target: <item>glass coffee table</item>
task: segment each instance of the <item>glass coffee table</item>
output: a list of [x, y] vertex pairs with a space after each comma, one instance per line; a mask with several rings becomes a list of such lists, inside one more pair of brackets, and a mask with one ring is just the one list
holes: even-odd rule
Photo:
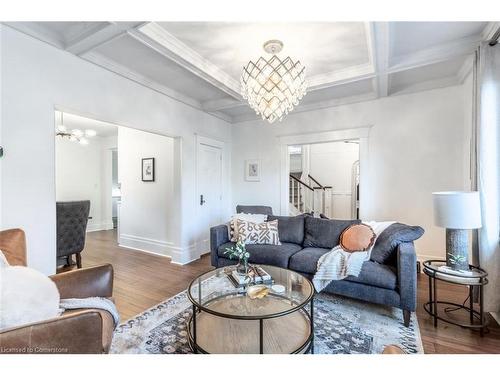
[[[204, 273], [192, 281], [188, 289], [188, 297], [193, 306], [193, 312], [188, 324], [188, 335], [190, 346], [195, 353], [217, 353], [222, 354], [265, 353], [274, 354], [297, 353], [312, 353], [314, 349], [314, 339], [313, 305], [314, 287], [308, 279], [293, 271], [273, 266], [261, 265], [263, 269], [271, 275], [274, 283], [269, 285], [269, 294], [261, 299], [252, 299], [246, 295], [246, 287], [235, 287], [228, 277], [228, 273], [235, 269], [235, 266], [220, 268]], [[273, 290], [272, 285], [277, 286]]]

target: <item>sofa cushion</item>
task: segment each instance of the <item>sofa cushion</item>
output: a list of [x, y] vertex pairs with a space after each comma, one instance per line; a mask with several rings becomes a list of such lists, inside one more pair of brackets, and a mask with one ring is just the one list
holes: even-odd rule
[[279, 245], [281, 244], [278, 231], [278, 220], [260, 223], [254, 223], [237, 219], [235, 229], [237, 240], [246, 244], [262, 244]]
[[340, 246], [344, 251], [348, 252], [352, 252], [365, 251], [371, 248], [376, 238], [376, 235], [372, 228], [368, 225], [363, 223], [350, 225], [347, 229], [345, 229], [342, 233], [340, 237]]
[[294, 243], [300, 245], [304, 242], [304, 230], [305, 220], [304, 215], [299, 215], [297, 216], [268, 216], [268, 221], [278, 220], [278, 226], [279, 238], [281, 242]]
[[386, 289], [395, 290], [397, 287], [397, 277], [396, 272], [394, 268], [390, 266], [381, 264], [371, 261], [364, 262], [360, 273], [358, 277], [350, 276], [345, 279], [346, 281], [350, 281], [367, 285], [375, 286]]
[[310, 248], [305, 248], [295, 254], [290, 258], [289, 267], [290, 269], [298, 272], [312, 274], [316, 273], [317, 267], [317, 263], [320, 257], [331, 250], [323, 248]]
[[[271, 245], [249, 244], [245, 246], [250, 255], [249, 262], [256, 264], [264, 264], [276, 266], [284, 268], [288, 268], [289, 260], [291, 256], [302, 249], [300, 245], [289, 243], [283, 243], [280, 245]], [[225, 250], [230, 247], [236, 244], [229, 242], [218, 247], [218, 256], [224, 258], [229, 258], [228, 254], [224, 254]]]
[[411, 242], [416, 240], [424, 234], [424, 229], [418, 226], [410, 226], [400, 223], [394, 223], [387, 228], [379, 235], [371, 252], [371, 260], [381, 264], [393, 264], [396, 256], [396, 251], [399, 244], [405, 242]]
[[305, 233], [303, 245], [305, 247], [317, 247], [331, 249], [339, 244], [341, 233], [350, 225], [360, 223], [360, 220], [334, 220], [317, 218], [309, 216], [305, 216]]

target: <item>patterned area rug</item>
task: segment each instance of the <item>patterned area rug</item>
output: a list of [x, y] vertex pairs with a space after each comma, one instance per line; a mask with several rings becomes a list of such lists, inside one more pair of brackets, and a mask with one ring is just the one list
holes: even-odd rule
[[[399, 346], [409, 353], [424, 353], [417, 320], [413, 312], [410, 327], [404, 327], [401, 310], [362, 302], [342, 297], [321, 293], [315, 297], [314, 315], [315, 329], [315, 354], [376, 354], [381, 353], [386, 345], [395, 344]], [[186, 326], [191, 314], [191, 305], [187, 297], [186, 292], [182, 292], [120, 325], [115, 332], [111, 349], [111, 353], [187, 354], [191, 352], [188, 342]]]

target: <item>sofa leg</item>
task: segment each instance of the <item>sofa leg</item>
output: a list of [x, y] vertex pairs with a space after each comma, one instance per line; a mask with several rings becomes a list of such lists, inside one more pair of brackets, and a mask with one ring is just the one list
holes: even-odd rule
[[403, 310], [403, 314], [404, 322], [405, 327], [409, 327], [410, 323], [411, 313], [409, 310]]

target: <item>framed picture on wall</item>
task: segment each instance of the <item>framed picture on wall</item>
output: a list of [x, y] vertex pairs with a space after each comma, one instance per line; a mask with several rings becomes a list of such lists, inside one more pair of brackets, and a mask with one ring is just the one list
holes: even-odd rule
[[143, 158], [142, 161], [142, 181], [145, 182], [151, 182], [155, 181], [155, 159], [153, 158]]
[[260, 165], [260, 160], [246, 160], [245, 163], [245, 180], [248, 181], [260, 181], [261, 170]]

